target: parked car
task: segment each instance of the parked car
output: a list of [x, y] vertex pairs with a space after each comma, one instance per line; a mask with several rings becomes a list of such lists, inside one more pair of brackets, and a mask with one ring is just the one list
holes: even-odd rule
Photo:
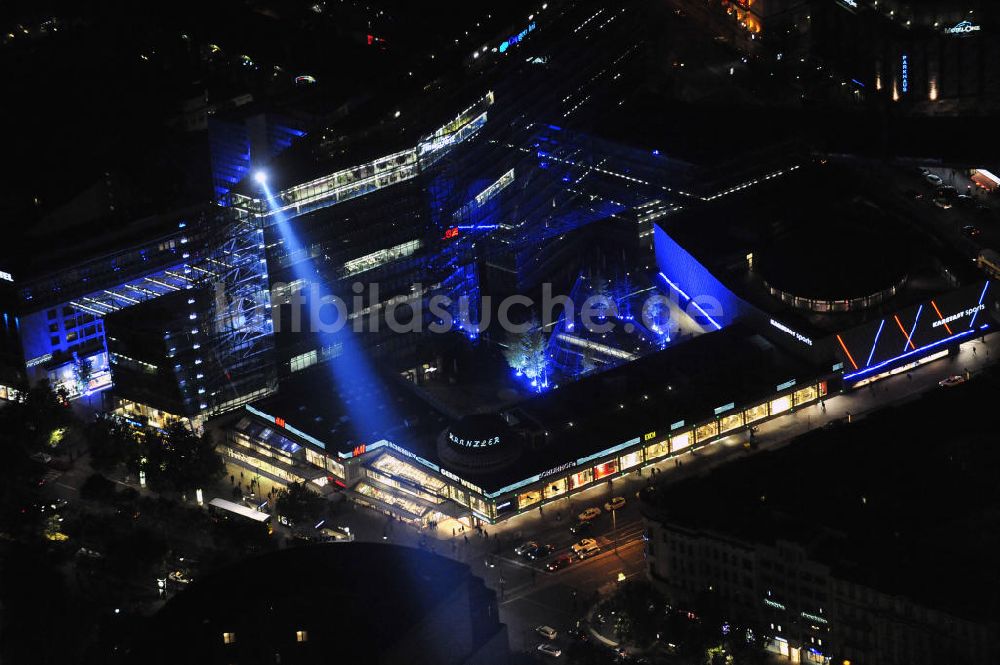
[[528, 541], [514, 548], [514, 553], [519, 556], [524, 556], [530, 551], [538, 547], [538, 543], [534, 541]]
[[536, 627], [535, 631], [540, 635], [545, 638], [550, 640], [554, 640], [557, 636], [557, 631], [551, 627], [544, 625]]
[[569, 566], [573, 560], [569, 555], [562, 555], [547, 563], [545, 567], [547, 571], [554, 572]]
[[557, 657], [561, 656], [562, 651], [553, 645], [549, 644], [540, 644], [537, 646], [537, 650], [549, 656], [553, 657]]
[[940, 177], [932, 173], [928, 172], [923, 175], [924, 180], [929, 184], [936, 186], [942, 185], [943, 181]]
[[587, 520], [577, 522], [570, 526], [570, 532], [577, 535], [580, 535], [591, 532], [593, 526], [592, 522]]
[[626, 499], [621, 496], [616, 496], [604, 504], [604, 509], [608, 512], [616, 511], [624, 507], [626, 503]]
[[598, 517], [601, 513], [601, 508], [594, 506], [585, 510], [578, 515], [578, 519], [581, 521], [590, 521]]
[[960, 375], [955, 375], [948, 377], [939, 382], [939, 386], [944, 387], [951, 387], [959, 385], [965, 382], [966, 378]]

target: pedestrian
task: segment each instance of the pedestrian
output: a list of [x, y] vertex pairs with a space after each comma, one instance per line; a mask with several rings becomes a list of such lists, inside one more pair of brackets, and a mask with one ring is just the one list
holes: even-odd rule
[[468, 537], [467, 535], [463, 535], [464, 542], [467, 546], [469, 542]]
[[454, 538], [456, 534], [456, 530], [453, 526], [452, 530], [452, 534]]

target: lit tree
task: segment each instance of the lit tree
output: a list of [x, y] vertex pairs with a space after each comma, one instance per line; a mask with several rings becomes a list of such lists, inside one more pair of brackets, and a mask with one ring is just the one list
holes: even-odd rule
[[504, 355], [509, 365], [519, 375], [528, 379], [536, 390], [540, 391], [548, 385], [547, 337], [537, 317], [533, 315], [526, 332], [510, 337], [508, 345], [504, 350]]
[[93, 374], [93, 364], [91, 358], [81, 358], [74, 352], [74, 367], [73, 369], [78, 391], [81, 395], [88, 390], [89, 383]]

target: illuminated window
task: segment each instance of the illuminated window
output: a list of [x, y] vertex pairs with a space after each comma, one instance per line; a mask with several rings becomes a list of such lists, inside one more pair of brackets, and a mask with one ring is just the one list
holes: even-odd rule
[[548, 499], [565, 493], [568, 489], [568, 483], [566, 478], [560, 478], [560, 479], [549, 481], [543, 489], [544, 498]]
[[737, 413], [722, 418], [720, 421], [720, 432], [727, 432], [740, 427], [743, 425], [743, 413]]
[[692, 444], [690, 431], [685, 433], [672, 437], [670, 441], [670, 447], [672, 453], [690, 446]]
[[594, 467], [594, 478], [595, 480], [603, 478], [613, 474], [618, 471], [617, 460], [614, 460], [598, 465]]
[[814, 386], [809, 386], [796, 391], [793, 395], [793, 404], [796, 406], [812, 401], [818, 398], [818, 389]]
[[753, 422], [766, 418], [769, 414], [767, 402], [748, 409], [744, 412], [745, 417], [745, 421], [748, 425]]
[[236, 643], [236, 636], [234, 632], [223, 632], [223, 642], [228, 645]]
[[540, 502], [542, 498], [542, 493], [536, 489], [531, 491], [525, 492], [518, 495], [518, 508], [521, 509], [534, 504]]
[[790, 410], [792, 405], [791, 396], [786, 395], [771, 401], [770, 404], [770, 410], [772, 415], [774, 415]]
[[695, 442], [701, 442], [711, 438], [717, 435], [719, 430], [717, 422], [710, 422], [695, 429]]
[[308, 641], [308, 632], [304, 630], [296, 630], [296, 641], [300, 643]]
[[586, 469], [570, 476], [570, 489], [574, 489], [588, 484], [593, 481], [593, 473], [591, 469]]
[[311, 350], [311, 351], [295, 356], [291, 359], [290, 363], [292, 372], [300, 371], [318, 363], [318, 355], [316, 350]]
[[642, 453], [641, 449], [620, 457], [620, 469], [623, 470], [628, 469], [637, 465], [643, 461]]
[[669, 451], [669, 444], [667, 439], [653, 444], [645, 448], [645, 456], [646, 460], [652, 460], [667, 455]]

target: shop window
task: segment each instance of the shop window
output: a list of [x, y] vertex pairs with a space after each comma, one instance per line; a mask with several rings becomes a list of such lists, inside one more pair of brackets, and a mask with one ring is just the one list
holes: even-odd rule
[[487, 503], [476, 495], [469, 493], [469, 504], [472, 509], [480, 513], [489, 517], [496, 517], [491, 512]]
[[536, 489], [531, 491], [525, 492], [518, 495], [518, 506], [520, 510], [526, 507], [540, 502], [542, 498], [542, 493]]
[[703, 425], [695, 429], [695, 442], [699, 443], [709, 439], [718, 435], [719, 429], [718, 423], [713, 421], [713, 422]]
[[770, 404], [770, 410], [772, 416], [790, 410], [792, 406], [791, 396], [786, 395], [771, 401]]
[[236, 643], [236, 636], [234, 632], [223, 632], [223, 642], [228, 645]]
[[623, 471], [638, 465], [643, 462], [642, 450], [638, 450], [623, 456], [620, 459], [620, 467]]
[[322, 469], [325, 467], [325, 456], [306, 447], [305, 454], [307, 462]]
[[296, 642], [302, 643], [308, 641], [308, 632], [304, 630], [296, 630]]
[[326, 469], [343, 480], [345, 477], [344, 465], [330, 457], [326, 457]]
[[612, 475], [617, 472], [618, 469], [617, 460], [613, 460], [594, 467], [594, 479], [597, 480]]
[[653, 444], [645, 448], [645, 456], [646, 460], [653, 460], [667, 455], [669, 451], [669, 444], [667, 439]]
[[826, 396], [828, 389], [827, 381], [824, 380], [819, 383], [819, 396]]
[[593, 481], [593, 473], [591, 469], [586, 469], [570, 476], [570, 489], [575, 489], [588, 484]]
[[720, 432], [727, 432], [738, 428], [743, 425], [743, 413], [737, 413], [723, 417], [720, 421]]
[[685, 432], [685, 433], [672, 437], [670, 441], [670, 446], [671, 452], [675, 452], [691, 446], [691, 432]]
[[769, 414], [767, 402], [750, 408], [745, 411], [745, 421], [748, 425], [756, 421], [766, 418]]
[[793, 402], [795, 406], [807, 403], [818, 398], [818, 391], [816, 386], [808, 386], [793, 393]]
[[550, 482], [543, 488], [544, 498], [548, 499], [565, 493], [568, 489], [568, 482], [564, 477]]
[[449, 485], [448, 488], [448, 494], [451, 499], [457, 502], [462, 505], [468, 505], [465, 492], [460, 488], [455, 486]]

